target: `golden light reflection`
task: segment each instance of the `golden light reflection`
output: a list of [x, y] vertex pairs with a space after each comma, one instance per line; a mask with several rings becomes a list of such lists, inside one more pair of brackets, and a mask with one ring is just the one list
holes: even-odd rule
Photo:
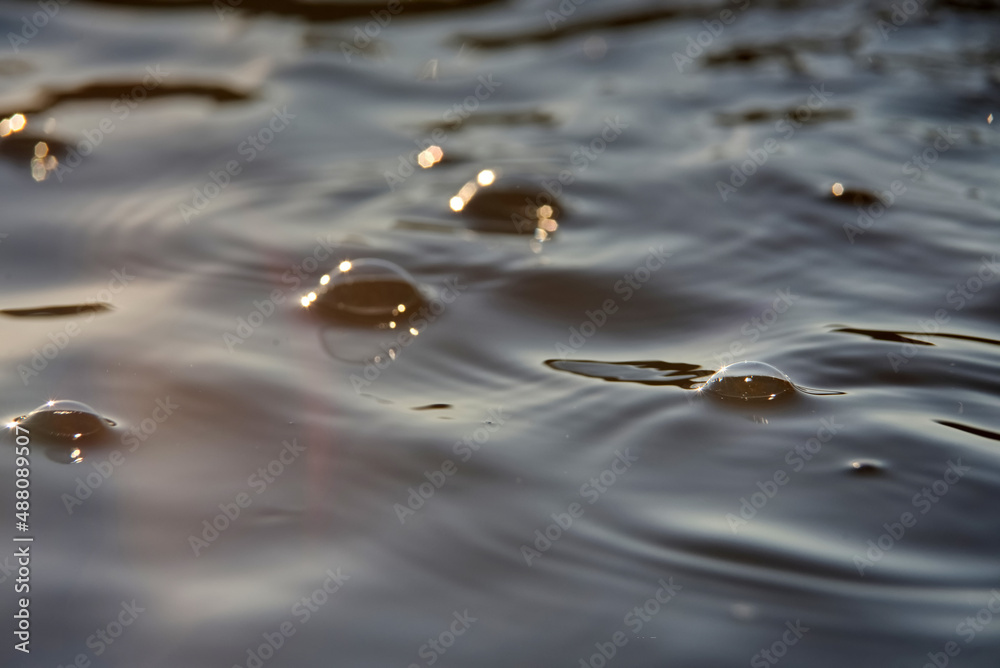
[[490, 185], [494, 183], [496, 176], [495, 172], [492, 170], [482, 170], [477, 176], [477, 181], [479, 185], [485, 187]]
[[310, 292], [309, 294], [302, 297], [300, 301], [303, 307], [308, 308], [310, 307], [312, 303], [316, 300], [317, 296], [315, 292]]
[[22, 130], [26, 127], [26, 119], [23, 114], [17, 113], [10, 117], [0, 120], [0, 137], [5, 137]]
[[449, 200], [449, 205], [452, 210], [456, 212], [462, 211], [478, 190], [478, 185], [474, 182], [470, 181], [463, 185], [459, 192]]
[[389, 324], [390, 329], [395, 329], [396, 327], [396, 322], [394, 321], [390, 321]]
[[409, 331], [413, 336], [417, 336], [419, 335], [419, 331], [416, 329], [412, 327], [409, 330]]
[[74, 448], [70, 453], [70, 463], [78, 463], [83, 461], [82, 451], [78, 448]]
[[838, 197], [843, 195], [844, 191], [844, 186], [838, 182], [833, 184], [831, 191], [833, 195]]
[[32, 176], [35, 181], [43, 181], [47, 176], [49, 172], [55, 170], [58, 165], [58, 161], [55, 156], [49, 155], [49, 148], [46, 142], [37, 142], [34, 148], [34, 157], [30, 162]]
[[401, 313], [406, 311], [406, 307], [405, 304], [398, 304], [397, 309], [397, 311]]
[[426, 169], [431, 167], [440, 162], [443, 157], [443, 151], [439, 146], [433, 145], [418, 154], [418, 163], [421, 167]]
[[330, 275], [326, 274], [322, 276], [320, 280], [320, 284], [324, 286], [328, 284], [330, 280]]
[[36, 158], [32, 160], [31, 166], [33, 178], [37, 181], [42, 181], [47, 177], [48, 173], [54, 171], [58, 166], [58, 160], [53, 155], [49, 155], [44, 158]]
[[462, 187], [458, 193], [458, 196], [462, 198], [466, 203], [474, 196], [478, 189], [475, 183], [469, 182]]
[[551, 205], [543, 205], [536, 208], [535, 212], [537, 220], [534, 236], [537, 242], [546, 242], [558, 228], [558, 222], [553, 218], [555, 211]]
[[342, 272], [349, 272], [352, 268], [352, 264], [349, 260], [345, 260], [339, 264], [338, 269]]

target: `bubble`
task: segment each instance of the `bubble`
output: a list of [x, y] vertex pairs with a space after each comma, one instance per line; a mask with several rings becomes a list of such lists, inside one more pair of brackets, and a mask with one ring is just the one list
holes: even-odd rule
[[496, 170], [486, 169], [479, 172], [475, 180], [468, 181], [449, 199], [448, 206], [454, 212], [462, 216], [467, 226], [474, 230], [482, 232], [522, 235], [532, 235], [541, 240], [547, 239], [554, 234], [564, 213], [564, 208], [554, 195], [535, 180], [524, 177], [504, 177]]
[[94, 439], [107, 433], [109, 426], [113, 426], [114, 422], [100, 417], [93, 408], [80, 402], [67, 400], [50, 401], [15, 421], [29, 431], [32, 436], [43, 436], [62, 441], [80, 441]]
[[866, 207], [882, 201], [877, 193], [863, 188], [847, 187], [840, 183], [835, 183], [831, 189], [831, 194], [827, 197], [831, 201], [840, 204], [852, 207]]
[[428, 303], [415, 279], [406, 271], [392, 262], [375, 258], [364, 258], [341, 262], [337, 269], [322, 277], [318, 287], [302, 299], [302, 305], [324, 316], [340, 320], [364, 324], [383, 325], [394, 324], [397, 319], [407, 318]]
[[849, 474], [860, 476], [880, 476], [885, 474], [885, 465], [881, 462], [874, 460], [861, 459], [850, 462]]
[[751, 401], [770, 401], [793, 395], [796, 388], [787, 375], [770, 365], [762, 362], [744, 361], [726, 366], [710, 377], [701, 390], [718, 398]]

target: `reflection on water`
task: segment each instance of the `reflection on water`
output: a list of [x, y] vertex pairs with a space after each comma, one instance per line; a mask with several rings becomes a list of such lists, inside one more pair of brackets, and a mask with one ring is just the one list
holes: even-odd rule
[[[0, 657], [1, 666], [299, 667], [331, 656], [336, 666], [774, 666], [920, 666], [929, 663], [995, 668], [1000, 636], [995, 607], [1000, 527], [990, 506], [1000, 490], [997, 234], [997, 7], [995, 2], [875, 3], [450, 0], [381, 1], [79, 0], [49, 16], [29, 2], [0, 6], [0, 21], [17, 39], [17, 52], [0, 60], [0, 244], [2, 393], [7, 404], [0, 486], [16, 479], [16, 448], [30, 448], [32, 655]], [[0, 551], [0, 581], [16, 561]]]
[[[40, 115], [53, 110], [60, 105], [75, 102], [111, 102], [108, 108], [116, 114], [136, 109], [138, 104], [146, 100], [167, 97], [191, 97], [208, 99], [218, 103], [242, 102], [252, 99], [250, 95], [219, 84], [183, 84], [165, 81], [172, 73], [151, 67], [149, 73], [141, 79], [111, 83], [95, 83], [67, 89], [43, 89], [34, 95], [33, 101], [19, 106], [19, 112], [11, 118], [10, 129], [15, 133], [24, 127], [24, 115]], [[0, 136], [3, 136], [3, 121], [0, 121]], [[19, 127], [15, 127], [16, 119], [20, 120]]]
[[700, 369], [696, 364], [671, 363], [655, 361], [620, 362], [606, 362], [577, 360], [547, 360], [545, 364], [555, 369], [615, 382], [629, 382], [650, 385], [671, 385], [687, 389], [693, 389], [697, 387], [696, 379], [713, 375], [713, 371], [709, 369]]
[[0, 310], [0, 314], [12, 317], [57, 317], [77, 315], [89, 313], [103, 313], [115, 310], [111, 304], [99, 302], [61, 306], [53, 306], [32, 308], [10, 309]]

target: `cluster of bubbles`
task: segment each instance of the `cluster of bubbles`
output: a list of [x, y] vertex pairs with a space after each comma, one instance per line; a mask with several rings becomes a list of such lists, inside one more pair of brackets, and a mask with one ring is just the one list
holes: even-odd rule
[[[301, 305], [323, 319], [342, 324], [381, 329], [396, 329], [404, 318], [411, 317], [429, 304], [435, 294], [394, 262], [378, 258], [342, 260], [333, 271], [323, 275], [314, 289], [300, 298]], [[454, 213], [463, 215], [470, 224], [494, 226], [490, 231], [533, 235], [533, 244], [549, 240], [558, 227], [559, 204], [535, 184], [515, 181], [498, 188], [499, 170], [483, 169], [450, 199], [449, 206]], [[101, 416], [92, 408], [78, 401], [50, 401], [28, 414], [14, 419], [7, 427], [21, 426], [33, 434], [65, 446], [59, 457], [63, 461], [77, 462], [82, 460], [82, 446], [101, 442], [115, 423]], [[724, 401], [747, 402], [771, 402], [792, 397], [798, 389], [786, 375], [768, 363], [744, 361], [724, 367], [710, 377], [697, 391]], [[441, 161], [442, 155], [429, 149], [420, 155], [422, 167], [429, 168]], [[2, 120], [0, 134], [15, 132], [23, 127], [23, 119]], [[38, 150], [37, 160], [45, 160], [47, 151]]]

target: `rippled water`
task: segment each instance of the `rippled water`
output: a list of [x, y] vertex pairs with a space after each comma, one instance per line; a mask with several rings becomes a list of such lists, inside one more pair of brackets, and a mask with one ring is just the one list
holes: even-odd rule
[[[1000, 465], [998, 291], [1000, 8], [993, 0], [877, 3], [425, 0], [397, 3], [76, 0], [68, 3], [9, 2], [0, 9], [0, 257], [3, 414], [12, 421], [55, 399], [83, 402], [63, 415], [36, 414], [10, 424], [0, 469], [9, 535], [30, 535], [30, 656], [14, 650], [17, 542], [0, 551], [7, 642], [2, 665], [33, 666], [583, 666], [997, 666], [1000, 659]], [[719, 368], [744, 359], [766, 363], [788, 377], [747, 374], [754, 391], [719, 399], [709, 380]], [[30, 531], [15, 529], [16, 440], [30, 427]]]

